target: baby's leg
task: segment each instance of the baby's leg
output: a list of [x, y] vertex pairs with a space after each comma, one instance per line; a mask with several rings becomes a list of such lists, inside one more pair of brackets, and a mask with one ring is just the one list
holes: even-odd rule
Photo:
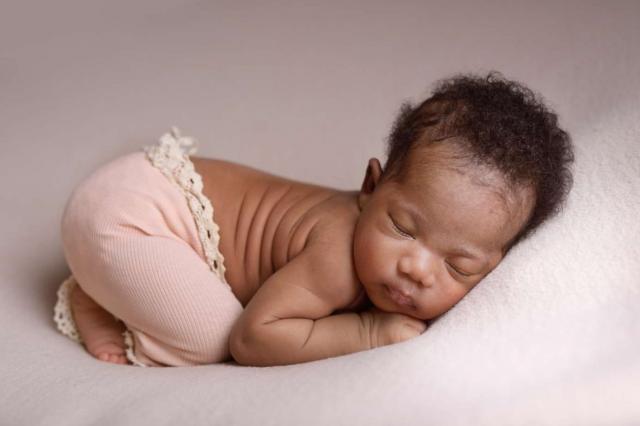
[[207, 264], [193, 217], [184, 195], [157, 169], [148, 162], [141, 152], [113, 162], [94, 173], [87, 181], [74, 191], [63, 216], [61, 231], [65, 256], [74, 277], [84, 292], [99, 305], [124, 323], [133, 343], [133, 353], [127, 352], [129, 360], [146, 365], [169, 366], [206, 364], [229, 360], [228, 338], [232, 327], [242, 311], [242, 306], [229, 287]]
[[86, 294], [78, 285], [74, 285], [70, 291], [69, 301], [75, 325], [84, 345], [91, 354], [102, 361], [124, 364], [128, 364], [125, 352], [125, 342], [122, 334], [126, 329], [123, 323], [115, 319], [109, 312], [105, 310]]
[[[78, 281], [89, 296], [124, 322], [133, 337], [135, 359], [146, 365], [166, 365], [173, 366], [207, 364], [229, 360], [228, 338], [233, 324], [242, 311], [242, 307], [227, 285], [221, 282], [194, 250], [187, 245], [175, 240], [132, 232], [128, 238], [111, 242], [110, 269], [96, 268], [92, 280]], [[83, 336], [88, 350], [92, 353], [91, 339], [101, 337], [103, 343], [113, 336], [114, 322], [102, 325], [101, 335]], [[82, 320], [74, 313], [82, 336]], [[113, 316], [103, 311], [105, 320], [112, 320]], [[98, 313], [92, 310], [89, 314], [95, 319]]]

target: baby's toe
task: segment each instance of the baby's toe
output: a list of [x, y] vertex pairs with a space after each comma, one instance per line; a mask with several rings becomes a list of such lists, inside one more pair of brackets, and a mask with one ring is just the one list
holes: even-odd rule
[[118, 355], [117, 361], [116, 362], [120, 364], [128, 365], [129, 363], [125, 355]]
[[109, 353], [105, 352], [98, 355], [98, 359], [107, 362], [121, 364], [126, 364], [128, 363], [125, 355]]
[[109, 358], [109, 362], [121, 364], [126, 360], [126, 357], [124, 355], [118, 354], [111, 354]]

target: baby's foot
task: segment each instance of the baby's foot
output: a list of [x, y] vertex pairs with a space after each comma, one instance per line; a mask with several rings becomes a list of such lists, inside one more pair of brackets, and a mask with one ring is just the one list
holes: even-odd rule
[[122, 334], [126, 329], [123, 323], [119, 322], [109, 312], [105, 310], [92, 299], [76, 284], [71, 290], [70, 296], [70, 303], [73, 316], [80, 335], [87, 350], [95, 357], [103, 361], [121, 364], [127, 364], [129, 363], [125, 355], [125, 348], [126, 348]]

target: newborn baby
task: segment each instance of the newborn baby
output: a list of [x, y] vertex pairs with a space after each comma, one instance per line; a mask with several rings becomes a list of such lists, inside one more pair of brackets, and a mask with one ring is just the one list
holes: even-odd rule
[[[347, 354], [407, 340], [424, 333], [428, 323], [453, 307], [502, 261], [510, 249], [559, 211], [571, 187], [572, 146], [569, 135], [557, 126], [557, 117], [527, 88], [494, 72], [485, 77], [461, 75], [440, 81], [430, 97], [415, 106], [404, 103], [389, 135], [386, 165], [373, 158], [369, 160], [360, 191], [344, 191], [295, 181], [222, 160], [183, 156], [176, 160], [181, 168], [192, 166], [196, 182], [202, 181], [202, 204], [194, 208], [191, 199], [158, 170], [168, 164], [131, 154], [117, 164], [121, 182], [129, 182], [128, 174], [140, 173], [125, 196], [122, 184], [93, 184], [91, 191], [77, 189], [65, 212], [62, 229], [65, 254], [76, 283], [69, 291], [70, 321], [77, 328], [78, 338], [92, 355], [104, 361], [150, 366], [197, 365], [235, 360], [239, 364], [261, 366], [292, 364]], [[202, 227], [195, 212], [203, 211], [214, 228]], [[208, 199], [215, 212], [208, 213]]]

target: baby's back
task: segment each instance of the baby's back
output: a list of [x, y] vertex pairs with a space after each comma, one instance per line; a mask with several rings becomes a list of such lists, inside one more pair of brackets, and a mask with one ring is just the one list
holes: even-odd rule
[[[310, 235], [332, 228], [330, 233], [349, 240], [344, 244], [351, 244], [351, 237], [358, 214], [355, 192], [348, 192], [292, 180], [234, 163], [215, 159], [191, 157], [197, 172], [202, 176], [204, 193], [212, 203], [214, 211], [214, 219], [220, 228], [220, 250], [225, 258], [226, 278], [242, 305], [246, 305], [264, 281], [298, 254], [309, 244]], [[350, 257], [338, 261], [347, 271], [340, 276], [352, 276]], [[357, 288], [356, 282], [344, 282], [352, 291]]]

